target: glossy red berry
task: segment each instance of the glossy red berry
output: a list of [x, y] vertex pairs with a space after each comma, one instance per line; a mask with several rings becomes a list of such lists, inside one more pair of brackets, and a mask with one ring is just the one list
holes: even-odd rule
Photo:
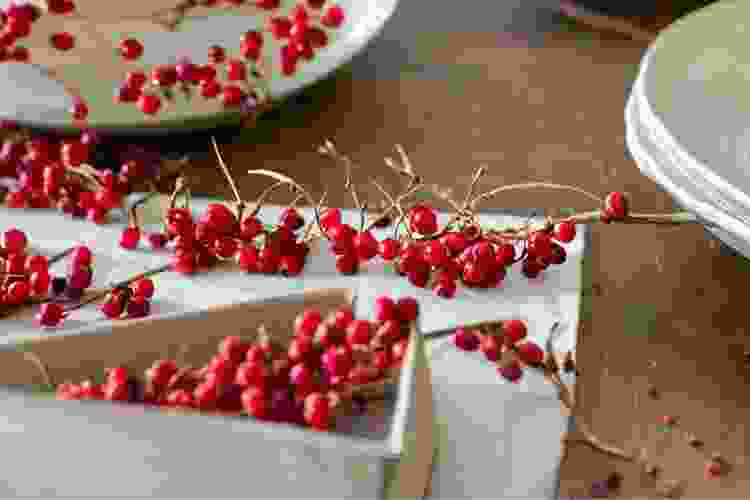
[[502, 377], [511, 382], [518, 382], [522, 377], [523, 373], [521, 365], [515, 360], [508, 363], [498, 367], [498, 371]]
[[398, 254], [400, 249], [400, 245], [398, 241], [394, 239], [389, 238], [382, 240], [379, 244], [379, 253], [382, 259], [386, 261], [391, 261], [395, 259]]
[[412, 297], [403, 297], [397, 300], [398, 319], [404, 322], [411, 322], [416, 321], [418, 315], [419, 309], [418, 303], [416, 299]]
[[333, 5], [327, 9], [321, 18], [321, 24], [327, 27], [336, 28], [340, 27], [344, 21], [344, 12], [342, 8], [337, 5]]
[[362, 345], [368, 345], [372, 338], [372, 326], [367, 320], [353, 320], [348, 326], [346, 330], [346, 340], [349, 346]]
[[352, 309], [347, 307], [339, 308], [335, 313], [334, 317], [335, 321], [334, 324], [337, 329], [341, 330], [345, 330], [353, 320], [354, 318]]
[[340, 225], [342, 222], [342, 211], [338, 208], [329, 208], [322, 211], [319, 216], [320, 220], [321, 229], [327, 233], [332, 227]]
[[143, 53], [144, 49], [142, 44], [136, 39], [132, 38], [127, 38], [120, 41], [119, 46], [119, 51], [122, 57], [128, 60], [135, 60], [141, 57]]
[[77, 246], [73, 251], [71, 255], [72, 264], [76, 267], [87, 267], [91, 265], [93, 259], [93, 255], [91, 251], [88, 247], [84, 246]]
[[340, 254], [335, 256], [335, 262], [336, 268], [338, 272], [344, 275], [351, 275], [355, 274], [358, 270], [358, 256], [352, 251], [350, 252]]
[[315, 334], [316, 330], [323, 320], [321, 313], [316, 309], [307, 309], [295, 319], [294, 326], [294, 331], [296, 335], [311, 337]]
[[551, 254], [551, 244], [552, 242], [550, 236], [546, 232], [540, 231], [535, 231], [528, 237], [528, 244], [529, 252], [531, 252], [538, 257], [545, 258]]
[[22, 254], [26, 249], [28, 242], [26, 235], [24, 232], [16, 228], [12, 228], [3, 232], [0, 238], [0, 245], [7, 253], [14, 254]]
[[226, 107], [238, 107], [241, 103], [244, 96], [244, 93], [240, 87], [235, 85], [225, 85], [222, 91], [222, 104]]
[[363, 231], [356, 234], [353, 239], [353, 243], [354, 249], [361, 260], [369, 260], [375, 257], [378, 253], [378, 248], [379, 244], [370, 231]]
[[441, 279], [434, 285], [434, 293], [438, 296], [443, 298], [448, 299], [455, 297], [457, 290], [457, 285], [455, 280], [449, 279]]
[[381, 322], [398, 319], [398, 314], [396, 304], [392, 298], [385, 296], [376, 297], [375, 306], [375, 320]]
[[156, 86], [165, 88], [172, 87], [177, 83], [178, 79], [176, 68], [171, 65], [162, 65], [154, 67], [150, 74], [151, 83]]
[[464, 351], [476, 351], [480, 345], [480, 337], [472, 330], [461, 327], [456, 329], [453, 339], [455, 346]]
[[564, 221], [557, 224], [554, 230], [555, 238], [559, 241], [563, 243], [568, 243], [574, 240], [576, 235], [576, 226], [574, 222], [568, 221]]
[[282, 211], [280, 215], [279, 220], [280, 225], [290, 230], [295, 231], [302, 228], [304, 225], [304, 219], [297, 209], [291, 207], [287, 207]]
[[544, 359], [544, 352], [539, 345], [530, 341], [517, 345], [517, 352], [519, 357], [525, 364], [532, 365], [539, 365]]
[[486, 335], [482, 337], [480, 344], [480, 348], [481, 352], [485, 355], [486, 359], [491, 362], [495, 362], [499, 360], [501, 356], [502, 350], [502, 343], [496, 336], [492, 335]]
[[247, 68], [244, 62], [237, 60], [230, 60], [227, 64], [227, 79], [231, 81], [242, 81], [246, 80], [247, 76]]
[[137, 227], [130, 226], [122, 231], [119, 239], [119, 243], [120, 247], [128, 250], [132, 250], [136, 248], [140, 239], [140, 231]]
[[64, 311], [63, 306], [57, 303], [46, 303], [41, 305], [35, 319], [40, 326], [45, 327], [55, 327], [59, 325], [64, 318]]
[[155, 287], [153, 281], [148, 278], [141, 278], [133, 283], [131, 287], [133, 294], [137, 296], [142, 296], [148, 299], [152, 297], [155, 291]]
[[66, 32], [62, 32], [51, 35], [50, 40], [51, 45], [56, 49], [62, 51], [66, 51], [70, 50], [74, 47], [75, 43], [75, 39], [72, 34]]
[[292, 28], [292, 23], [289, 19], [281, 17], [274, 17], [269, 20], [269, 24], [268, 28], [271, 33], [275, 39], [280, 40], [289, 37], [291, 28]]
[[123, 313], [125, 304], [123, 300], [117, 295], [112, 295], [100, 306], [100, 310], [106, 318], [110, 319], [114, 319], [120, 317]]
[[611, 220], [621, 220], [627, 217], [629, 212], [629, 205], [627, 197], [622, 192], [612, 192], [606, 196], [604, 213]]
[[412, 231], [422, 235], [431, 235], [437, 232], [437, 215], [433, 208], [426, 205], [418, 205], [410, 209], [408, 216], [410, 228]]
[[527, 328], [525, 323], [520, 320], [506, 320], [501, 324], [506, 345], [512, 345], [526, 338], [527, 334]]
[[320, 430], [327, 430], [330, 425], [330, 419], [331, 415], [330, 408], [330, 401], [328, 397], [319, 393], [312, 393], [305, 398], [304, 405], [304, 416], [305, 420], [313, 429]]
[[242, 407], [247, 414], [257, 419], [265, 419], [269, 417], [270, 411], [270, 404], [265, 394], [262, 390], [253, 387], [246, 390], [242, 393], [241, 398]]
[[151, 94], [142, 94], [137, 101], [137, 105], [140, 111], [148, 115], [154, 115], [160, 110], [161, 106], [161, 101], [159, 97], [155, 95]]

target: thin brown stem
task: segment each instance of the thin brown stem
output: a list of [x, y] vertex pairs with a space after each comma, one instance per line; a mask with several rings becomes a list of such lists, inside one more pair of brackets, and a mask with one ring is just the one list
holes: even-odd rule
[[23, 351], [23, 357], [37, 368], [43, 379], [45, 384], [51, 389], [54, 389], [56, 386], [49, 372], [49, 370], [45, 363], [35, 353], [28, 351]]
[[498, 187], [477, 196], [470, 202], [469, 207], [473, 210], [478, 209], [480, 203], [490, 199], [503, 192], [523, 190], [540, 189], [548, 189], [575, 192], [583, 195], [595, 202], [600, 206], [604, 206], [605, 200], [579, 187], [559, 184], [540, 182], [530, 182], [526, 183], [515, 184]]
[[241, 197], [234, 179], [230, 172], [228, 167], [225, 162], [220, 151], [217, 143], [213, 135], [211, 138], [211, 142], [221, 170], [230, 186], [238, 209], [238, 218], [241, 219], [245, 204]]

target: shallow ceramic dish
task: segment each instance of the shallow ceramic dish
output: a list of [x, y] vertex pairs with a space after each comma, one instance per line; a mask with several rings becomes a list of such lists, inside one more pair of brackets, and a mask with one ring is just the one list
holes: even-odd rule
[[[239, 113], [222, 111], [216, 103], [205, 103], [199, 96], [190, 102], [176, 94], [176, 102], [153, 118], [146, 117], [132, 105], [116, 104], [113, 99], [113, 92], [128, 70], [175, 62], [186, 55], [197, 63], [207, 63], [209, 45], [220, 44], [236, 57], [241, 35], [250, 29], [261, 29], [269, 14], [252, 7], [207, 9], [187, 18], [176, 32], [166, 32], [152, 21], [139, 19], [157, 10], [175, 6], [177, 0], [154, 0], [147, 2], [98, 2], [94, 0], [78, 0], [76, 4], [84, 20], [45, 15], [34, 25], [31, 37], [23, 42], [31, 51], [32, 64], [10, 63], [0, 64], [0, 89], [4, 97], [0, 102], [0, 117], [15, 120], [37, 128], [72, 130], [69, 109], [73, 100], [61, 84], [47, 77], [44, 69], [52, 66], [65, 82], [74, 82], [76, 88], [86, 98], [90, 108], [88, 126], [115, 133], [134, 134], [204, 129], [239, 121]], [[337, 0], [347, 15], [340, 29], [329, 32], [329, 45], [318, 51], [315, 60], [300, 64], [295, 76], [283, 77], [278, 69], [280, 44], [267, 35], [263, 56], [272, 70], [269, 84], [272, 97], [281, 100], [325, 77], [349, 61], [378, 35], [397, 7], [398, 0]], [[113, 53], [121, 39], [133, 36], [144, 42], [145, 51], [138, 64], [124, 62]], [[76, 46], [68, 52], [62, 53], [49, 47], [49, 34], [66, 30], [76, 35]], [[288, 14], [297, 3], [293, 0], [281, 0], [281, 7], [273, 15]], [[6, 6], [11, 0], [0, 0], [0, 5]], [[328, 0], [326, 6], [335, 2]]]
[[750, 75], [750, 58], [745, 47], [750, 37], [750, 3], [740, 0], [725, 0], [700, 10], [678, 21], [660, 35], [645, 57], [639, 79], [642, 86], [640, 116], [648, 117], [648, 127], [658, 133], [666, 147], [676, 152], [680, 167], [710, 190], [715, 197], [738, 212], [750, 213], [750, 170], [747, 166], [750, 155], [750, 98], [747, 91], [747, 80]]

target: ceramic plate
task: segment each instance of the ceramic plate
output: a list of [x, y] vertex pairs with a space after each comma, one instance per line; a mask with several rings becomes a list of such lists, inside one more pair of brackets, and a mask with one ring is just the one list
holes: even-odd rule
[[712, 5], [678, 21], [659, 36], [644, 60], [641, 77], [643, 100], [642, 113], [654, 113], [648, 127], [659, 131], [671, 149], [678, 152], [679, 166], [704, 183], [724, 203], [750, 212], [750, 171], [747, 167], [750, 157], [750, 94], [747, 90], [747, 82], [750, 77], [750, 54], [746, 49], [750, 36], [750, 3], [745, 0], [726, 0]]
[[[201, 8], [191, 11], [175, 33], [166, 31], [151, 19], [155, 11], [173, 7], [178, 0], [159, 0], [119, 2], [102, 2], [98, 0], [76, 0], [79, 17], [45, 15], [33, 25], [32, 35], [22, 43], [31, 49], [32, 64], [0, 63], [0, 116], [38, 128], [71, 129], [70, 107], [74, 99], [63, 85], [49, 78], [46, 69], [52, 68], [65, 82], [85, 96], [90, 108], [87, 126], [112, 132], [137, 133], [191, 129], [204, 129], [238, 121], [239, 113], [223, 111], [219, 104], [197, 97], [189, 101], [175, 91], [175, 101], [153, 118], [146, 117], [132, 105], [115, 103], [113, 98], [115, 89], [130, 69], [145, 69], [156, 64], [175, 63], [182, 57], [188, 56], [196, 63], [208, 63], [208, 46], [216, 44], [226, 47], [230, 56], [238, 56], [240, 38], [246, 31], [263, 27], [270, 14], [252, 6]], [[319, 50], [315, 60], [302, 63], [293, 77], [284, 77], [279, 70], [279, 55], [281, 44], [267, 35], [263, 50], [264, 68], [270, 68], [270, 92], [278, 101], [323, 78], [348, 61], [359, 52], [377, 35], [396, 8], [398, 0], [335, 0], [346, 12], [345, 22], [339, 29], [329, 31], [329, 46]], [[144, 56], [136, 63], [127, 63], [114, 54], [120, 40], [126, 37], [136, 37], [144, 43]], [[50, 47], [50, 34], [66, 31], [76, 35], [76, 46], [70, 51], [60, 52]], [[273, 15], [287, 15], [296, 4], [295, 0], [281, 0], [281, 6]], [[0, 0], [0, 5], [6, 6], [11, 0]], [[333, 5], [334, 0], [327, 0], [325, 6]]]

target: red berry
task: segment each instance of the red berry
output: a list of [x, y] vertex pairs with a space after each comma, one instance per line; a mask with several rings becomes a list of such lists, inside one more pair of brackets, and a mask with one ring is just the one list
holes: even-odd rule
[[496, 336], [490, 335], [486, 335], [482, 337], [480, 344], [480, 349], [485, 356], [487, 360], [491, 362], [495, 362], [499, 360], [501, 356], [502, 350], [502, 345]]
[[328, 237], [332, 240], [332, 248], [333, 252], [338, 254], [347, 253], [352, 253], [353, 249], [355, 232], [353, 228], [346, 224], [339, 224], [331, 227], [327, 232]]
[[281, 212], [279, 219], [280, 225], [290, 230], [295, 231], [303, 227], [304, 225], [304, 219], [301, 215], [295, 208], [291, 207], [287, 207]]
[[424, 257], [428, 264], [435, 267], [442, 267], [449, 257], [448, 249], [438, 240], [432, 240], [426, 244], [424, 251]]
[[327, 233], [332, 227], [340, 225], [342, 221], [342, 213], [340, 209], [336, 208], [329, 208], [321, 212], [320, 216], [319, 214], [321, 229]]
[[91, 250], [85, 246], [79, 246], [74, 249], [71, 255], [72, 263], [74, 267], [87, 267], [91, 265], [93, 257]]
[[273, 34], [274, 38], [278, 40], [289, 37], [292, 25], [291, 21], [285, 18], [279, 17], [274, 17], [269, 20], [269, 31]]
[[330, 423], [330, 401], [328, 397], [319, 393], [312, 393], [305, 398], [304, 405], [304, 417], [306, 422], [313, 428], [317, 430], [328, 430]]
[[297, 4], [292, 10], [290, 16], [294, 23], [307, 23], [310, 18], [309, 14], [305, 6], [301, 4]]
[[45, 0], [47, 11], [52, 14], [62, 15], [71, 13], [75, 9], [75, 5], [72, 0]]
[[457, 255], [464, 251], [468, 245], [465, 236], [460, 232], [448, 232], [440, 238], [440, 242], [448, 249], [451, 255]]
[[457, 285], [455, 280], [449, 279], [440, 279], [435, 285], [434, 292], [437, 296], [448, 299], [452, 298], [456, 295], [457, 291]]
[[108, 319], [114, 319], [119, 317], [123, 314], [124, 310], [124, 305], [123, 300], [119, 298], [119, 296], [114, 295], [108, 300], [107, 300], [101, 305], [100, 310]]
[[141, 57], [143, 53], [143, 45], [137, 40], [133, 38], [128, 38], [121, 41], [119, 45], [119, 51], [123, 58], [130, 60], [135, 60]]
[[188, 390], [181, 389], [170, 392], [167, 397], [167, 403], [171, 406], [181, 407], [186, 408], [193, 406], [194, 402], [193, 395]]
[[398, 317], [402, 322], [411, 322], [416, 321], [418, 314], [419, 309], [418, 304], [415, 298], [411, 297], [402, 297], [397, 301]]
[[391, 348], [391, 360], [395, 363], [401, 362], [404, 358], [407, 352], [409, 344], [409, 338], [404, 338], [395, 343]]
[[62, 32], [51, 35], [50, 40], [51, 45], [56, 49], [62, 51], [67, 51], [73, 48], [75, 44], [75, 39], [70, 33], [66, 32]]
[[110, 382], [105, 385], [104, 390], [104, 398], [109, 401], [115, 401], [124, 402], [130, 400], [130, 388], [128, 382], [122, 383], [118, 383]]
[[241, 44], [249, 44], [254, 45], [258, 47], [263, 47], [263, 35], [260, 31], [250, 30], [245, 33], [241, 38]]
[[151, 94], [142, 94], [137, 101], [137, 105], [141, 112], [148, 115], [154, 115], [160, 110], [161, 106], [161, 101], [159, 97], [155, 95]]
[[3, 232], [0, 238], [0, 247], [6, 250], [7, 253], [16, 254], [22, 254], [26, 249], [28, 242], [27, 238], [24, 232], [16, 228], [12, 228]]
[[399, 242], [394, 239], [387, 238], [381, 241], [379, 245], [379, 253], [382, 259], [386, 261], [391, 261], [397, 256], [399, 252], [400, 246]]
[[122, 367], [119, 367], [106, 370], [107, 380], [107, 384], [125, 384], [129, 378], [129, 374], [126, 368]]
[[175, 67], [170, 65], [161, 65], [152, 69], [150, 76], [152, 84], [159, 87], [164, 87], [166, 88], [174, 86], [178, 80], [177, 72]]
[[623, 193], [617, 192], [612, 192], [606, 197], [604, 214], [611, 220], [621, 220], [627, 217], [629, 212], [629, 205], [627, 197]]
[[142, 89], [148, 79], [145, 73], [141, 71], [131, 71], [126, 74], [125, 82], [127, 86], [136, 89]]
[[54, 327], [59, 325], [65, 317], [63, 306], [57, 303], [45, 303], [40, 306], [40, 310], [35, 319], [40, 326], [47, 327]]
[[347, 342], [350, 346], [361, 345], [367, 345], [370, 343], [372, 336], [372, 328], [370, 322], [363, 320], [353, 320], [348, 326], [346, 330], [346, 338]]
[[544, 352], [538, 344], [528, 341], [517, 346], [518, 351], [517, 351], [521, 361], [528, 365], [538, 365], [542, 363], [544, 359]]
[[508, 243], [509, 244], [504, 244], [499, 247], [496, 253], [496, 261], [502, 263], [506, 266], [512, 265], [515, 259], [515, 249], [513, 245]]
[[264, 392], [256, 388], [251, 388], [244, 391], [241, 396], [242, 406], [247, 414], [257, 419], [264, 419], [270, 416], [270, 405]]
[[307, 31], [306, 37], [311, 46], [316, 49], [324, 47], [328, 45], [328, 36], [325, 31], [319, 28], [315, 27], [310, 27]]
[[557, 240], [563, 243], [568, 243], [574, 240], [576, 235], [576, 227], [575, 223], [568, 221], [564, 221], [559, 223], [555, 226], [554, 233]]
[[38, 296], [42, 296], [47, 294], [51, 282], [51, 278], [48, 272], [46, 271], [41, 271], [33, 272], [30, 276], [29, 283], [31, 287], [31, 291], [34, 295]]
[[135, 296], [142, 296], [149, 299], [153, 296], [155, 289], [154, 284], [152, 280], [148, 278], [142, 278], [131, 284], [131, 288]]
[[333, 376], [347, 376], [353, 365], [353, 359], [351, 349], [344, 346], [333, 346], [326, 352], [325, 361], [325, 367], [329, 374]]
[[551, 253], [551, 244], [552, 242], [550, 236], [546, 232], [540, 231], [535, 231], [528, 237], [528, 246], [529, 252], [533, 252], [534, 255], [541, 258], [549, 257]]
[[215, 64], [220, 64], [224, 62], [226, 57], [225, 51], [222, 47], [217, 45], [214, 45], [208, 48], [208, 57], [211, 62]]
[[25, 47], [17, 46], [10, 52], [9, 57], [16, 62], [28, 62], [30, 58], [30, 51]]
[[248, 245], [241, 248], [237, 254], [237, 260], [241, 269], [249, 273], [258, 271], [258, 252], [256, 247], [252, 245]]
[[9, 17], [5, 25], [5, 31], [11, 34], [17, 38], [24, 38], [28, 36], [31, 32], [31, 23], [28, 19], [21, 17]]
[[354, 319], [353, 315], [353, 311], [349, 308], [341, 308], [336, 311], [334, 316], [335, 320], [334, 324], [337, 329], [341, 330], [345, 330]]
[[316, 330], [323, 320], [321, 313], [315, 309], [307, 309], [295, 319], [294, 327], [294, 331], [296, 335], [311, 337], [315, 334]]
[[225, 107], [235, 107], [240, 106], [244, 93], [241, 88], [235, 85], [227, 85], [223, 87], [222, 96], [222, 102]]
[[247, 69], [245, 63], [241, 61], [237, 60], [230, 60], [227, 65], [227, 76], [228, 80], [233, 81], [242, 81], [246, 80], [247, 76]]
[[514, 360], [505, 365], [498, 367], [498, 371], [502, 377], [511, 382], [518, 382], [522, 378], [523, 372], [520, 364]]
[[710, 460], [705, 464], [704, 469], [704, 477], [707, 479], [712, 479], [720, 476], [723, 472], [723, 468], [721, 462], [714, 460]]
[[361, 260], [369, 260], [375, 257], [378, 253], [378, 242], [370, 231], [364, 231], [356, 234], [353, 239], [353, 246], [358, 255]]
[[147, 235], [148, 242], [152, 249], [157, 250], [162, 248], [166, 245], [167, 241], [167, 237], [162, 233], [151, 233]]
[[375, 319], [380, 322], [384, 322], [397, 319], [397, 311], [396, 304], [392, 298], [385, 296], [381, 296], [375, 299]]
[[333, 5], [327, 9], [321, 19], [321, 24], [327, 27], [336, 28], [340, 27], [343, 23], [344, 19], [344, 12], [342, 8], [337, 5]]
[[480, 338], [474, 331], [461, 327], [457, 328], [453, 338], [454, 345], [460, 349], [466, 351], [476, 351], [480, 345]]
[[281, 48], [281, 64], [282, 74], [285, 76], [292, 76], [296, 71], [297, 65], [300, 55], [296, 47], [292, 45], [286, 45]]
[[20, 280], [22, 281], [16, 281], [10, 284], [7, 288], [7, 292], [5, 296], [5, 301], [10, 305], [19, 305], [24, 303], [30, 295], [31, 289], [29, 283], [26, 281]]
[[234, 383], [243, 387], [250, 387], [265, 388], [270, 378], [270, 373], [263, 362], [247, 362], [240, 365], [237, 369], [235, 376]]
[[501, 324], [506, 345], [513, 345], [527, 337], [527, 328], [525, 323], [520, 320], [506, 320]]
[[672, 416], [669, 415], [665, 415], [661, 417], [662, 424], [666, 426], [671, 426], [675, 425], [676, 421], [676, 419]]
[[204, 382], [195, 389], [193, 395], [195, 404], [198, 408], [206, 410], [215, 408], [219, 395], [218, 386], [209, 382]]
[[136, 248], [140, 239], [140, 230], [135, 227], [131, 226], [122, 231], [119, 240], [119, 246], [125, 249], [132, 250]]
[[153, 364], [147, 371], [147, 376], [152, 383], [159, 386], [166, 386], [174, 374], [178, 372], [178, 367], [175, 361], [171, 360], [160, 360], [153, 363]]
[[267, 10], [272, 10], [278, 8], [280, 5], [280, 0], [255, 0], [256, 6], [262, 9]]
[[358, 257], [353, 253], [344, 253], [342, 254], [336, 255], [335, 262], [336, 268], [338, 272], [344, 275], [351, 275], [355, 274], [358, 270]]
[[171, 264], [171, 268], [176, 272], [183, 274], [191, 274], [195, 272], [196, 266], [195, 254], [188, 252], [184, 252], [173, 255]]
[[417, 205], [410, 210], [408, 216], [410, 228], [412, 231], [422, 235], [430, 235], [437, 232], [437, 215], [432, 208], [426, 205]]

